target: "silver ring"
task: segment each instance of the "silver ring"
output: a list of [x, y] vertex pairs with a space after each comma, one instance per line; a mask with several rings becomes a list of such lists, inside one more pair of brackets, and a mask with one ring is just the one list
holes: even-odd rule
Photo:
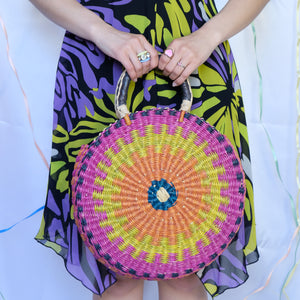
[[137, 56], [138, 60], [142, 63], [149, 61], [151, 58], [151, 56], [149, 52], [145, 50], [146, 51], [143, 51], [137, 54]]
[[183, 68], [184, 69], [187, 67], [181, 63], [183, 62], [181, 62], [180, 61], [176, 64], [179, 66]]

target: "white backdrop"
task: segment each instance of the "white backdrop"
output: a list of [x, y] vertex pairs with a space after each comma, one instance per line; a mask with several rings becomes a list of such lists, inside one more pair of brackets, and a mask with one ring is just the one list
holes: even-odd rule
[[[34, 144], [34, 138], [49, 162], [50, 157], [52, 118], [52, 105], [56, 65], [64, 31], [46, 19], [28, 1], [16, 0], [0, 0], [0, 16], [5, 23], [9, 39], [10, 53], [28, 100], [33, 129], [32, 133], [24, 102], [24, 98], [16, 77], [9, 63], [6, 51], [7, 44], [3, 30], [0, 27], [0, 299], [11, 300], [21, 299], [30, 300], [76, 300], [91, 299], [91, 293], [65, 271], [62, 259], [52, 251], [39, 244], [33, 239], [39, 228], [42, 213], [40, 212], [21, 222], [10, 230], [5, 230], [44, 205], [48, 171]], [[271, 0], [263, 12], [254, 23], [257, 36], [257, 48], [256, 53], [251, 25], [231, 40], [231, 43], [239, 71], [245, 103], [252, 157], [258, 246], [261, 256], [259, 262], [249, 267], [250, 278], [245, 284], [218, 297], [219, 300], [241, 300], [258, 288], [264, 285], [270, 272], [287, 251], [293, 234], [296, 228], [288, 192], [296, 203], [297, 196], [296, 171], [296, 121], [297, 117], [296, 102], [296, 0]], [[249, 300], [280, 300], [280, 291], [287, 275], [294, 263], [297, 239], [293, 241], [290, 255], [275, 270], [267, 287], [262, 291], [250, 297]], [[281, 299], [300, 300], [300, 270], [297, 269], [285, 290], [288, 298], [283, 295]], [[157, 300], [156, 284], [148, 281], [145, 285], [145, 300]], [[259, 77], [256, 65], [256, 58], [262, 75], [262, 118], [260, 119], [260, 96]], [[281, 179], [277, 173], [274, 152], [278, 161]], [[272, 142], [270, 147], [264, 128], [268, 131]], [[216, 1], [220, 8], [226, 0]], [[299, 251], [295, 261], [300, 259]]]

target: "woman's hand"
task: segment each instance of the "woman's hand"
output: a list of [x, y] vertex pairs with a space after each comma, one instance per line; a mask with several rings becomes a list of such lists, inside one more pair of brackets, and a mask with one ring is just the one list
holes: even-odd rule
[[[96, 33], [93, 39], [94, 43], [107, 55], [119, 61], [124, 67], [133, 81], [136, 81], [140, 77], [158, 66], [158, 53], [155, 49], [146, 39], [143, 35], [139, 34], [133, 34], [120, 31], [108, 25], [106, 30], [97, 35]], [[139, 61], [138, 54], [144, 52], [146, 51], [150, 53], [150, 60], [143, 62]]]
[[187, 36], [182, 37], [174, 40], [170, 43], [167, 49], [161, 57], [159, 61], [158, 68], [162, 70], [164, 75], [169, 77], [173, 82], [173, 86], [177, 86], [182, 84], [190, 75], [193, 71], [197, 69], [200, 65], [206, 61], [218, 44], [215, 39], [204, 30], [203, 31], [201, 27], [199, 30]]
[[[126, 69], [132, 80], [136, 81], [137, 78], [147, 73], [152, 69], [157, 67], [158, 63], [158, 53], [146, 39], [143, 35], [132, 34], [120, 31], [108, 24], [92, 11], [83, 6], [75, 0], [30, 0], [33, 4], [51, 20], [62, 27], [78, 36], [91, 41], [97, 45], [105, 54], [119, 61]], [[139, 61], [138, 54], [145, 51], [149, 52], [151, 58], [149, 61], [143, 62]]]
[[173, 81], [174, 86], [182, 84], [185, 79], [209, 57], [212, 52], [219, 44], [233, 36], [247, 26], [260, 12], [269, 0], [228, 0], [228, 1], [222, 10], [208, 21], [198, 30], [187, 36], [176, 39], [171, 42], [167, 49], [173, 49], [173, 54], [170, 58], [165, 53], [160, 59], [158, 67], [162, 70], [165, 75], [170, 77]]

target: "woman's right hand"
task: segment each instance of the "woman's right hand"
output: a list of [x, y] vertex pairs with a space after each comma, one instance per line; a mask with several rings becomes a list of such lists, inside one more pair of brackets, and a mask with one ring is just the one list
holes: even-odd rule
[[[131, 80], [136, 81], [140, 77], [158, 66], [158, 53], [155, 49], [147, 40], [142, 34], [134, 34], [120, 31], [114, 28], [107, 24], [106, 29], [101, 31], [100, 33], [95, 33], [93, 41], [102, 52], [111, 57], [119, 61], [124, 67], [130, 76]], [[145, 62], [138, 61], [138, 54], [142, 52], [147, 50], [150, 54], [150, 60]]]
[[[62, 27], [78, 36], [91, 41], [95, 43], [97, 47], [107, 55], [119, 61], [124, 66], [132, 80], [136, 81], [138, 77], [140, 77], [158, 66], [158, 53], [146, 39], [142, 34], [132, 34], [120, 31], [114, 28], [108, 24], [92, 11], [83, 6], [76, 0], [30, 0], [33, 4], [51, 20]], [[148, 51], [152, 57], [149, 61], [141, 63], [136, 55], [144, 51]]]

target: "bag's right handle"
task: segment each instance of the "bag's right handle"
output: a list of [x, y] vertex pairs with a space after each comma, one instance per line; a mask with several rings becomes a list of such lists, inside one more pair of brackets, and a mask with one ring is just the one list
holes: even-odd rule
[[[129, 111], [126, 104], [129, 85], [131, 80], [126, 70], [122, 72], [122, 73], [118, 81], [116, 89], [115, 98], [115, 108], [116, 114], [119, 119], [124, 118], [127, 125], [131, 125], [131, 121], [129, 117], [130, 112]], [[190, 111], [191, 109], [193, 96], [192, 95], [191, 87], [189, 82], [187, 78], [181, 86], [182, 93], [182, 101], [180, 110], [181, 112], [179, 119], [179, 122], [183, 122], [184, 116], [185, 113]]]

